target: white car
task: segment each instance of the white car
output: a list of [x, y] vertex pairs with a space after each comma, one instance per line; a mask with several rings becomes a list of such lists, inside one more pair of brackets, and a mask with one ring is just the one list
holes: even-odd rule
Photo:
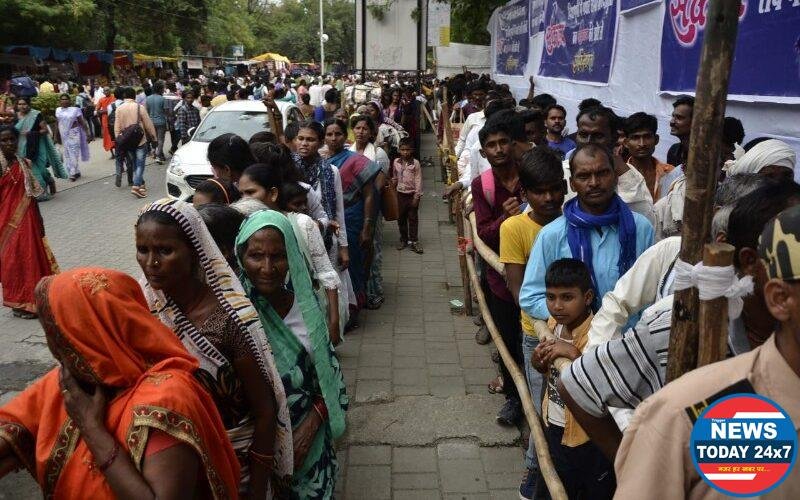
[[[195, 187], [205, 180], [214, 176], [207, 158], [207, 151], [210, 141], [223, 134], [234, 133], [247, 141], [256, 133], [262, 131], [271, 131], [266, 106], [260, 101], [241, 101], [229, 101], [211, 109], [194, 131], [190, 130], [191, 140], [178, 149], [171, 159], [166, 174], [166, 184], [167, 192], [170, 197], [187, 201], [193, 196]], [[286, 102], [276, 102], [282, 116], [284, 125], [304, 119], [297, 105]]]

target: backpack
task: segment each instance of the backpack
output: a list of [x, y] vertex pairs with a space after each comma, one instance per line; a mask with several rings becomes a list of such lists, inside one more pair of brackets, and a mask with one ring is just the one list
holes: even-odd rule
[[115, 146], [120, 151], [132, 151], [136, 149], [144, 136], [144, 131], [140, 123], [140, 105], [134, 103], [137, 107], [137, 119], [136, 123], [128, 126], [122, 130], [115, 140]]
[[107, 122], [108, 126], [109, 134], [112, 138], [115, 136], [114, 128], [115, 124], [115, 112], [118, 106], [116, 102], [111, 104], [111, 110], [108, 114]]
[[38, 93], [35, 85], [32, 79], [26, 76], [11, 78], [10, 85], [10, 92], [16, 97], [34, 97]]
[[493, 207], [494, 205], [495, 183], [493, 172], [490, 168], [482, 173], [480, 177], [484, 196], [490, 206]]

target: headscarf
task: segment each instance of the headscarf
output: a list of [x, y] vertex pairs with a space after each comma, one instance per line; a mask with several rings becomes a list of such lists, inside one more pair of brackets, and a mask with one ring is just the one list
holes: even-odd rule
[[[273, 356], [271, 347], [262, 327], [257, 313], [237, 278], [218, 248], [196, 209], [190, 203], [164, 198], [144, 207], [141, 213], [156, 211], [166, 213], [176, 221], [182, 232], [186, 235], [198, 257], [205, 281], [209, 285], [223, 310], [246, 335], [249, 349], [256, 359], [262, 376], [269, 382], [273, 390], [276, 403], [277, 423], [276, 440], [274, 449], [275, 461], [275, 474], [282, 478], [290, 476], [293, 470], [293, 453], [291, 427], [284, 389]], [[151, 310], [168, 328], [172, 329], [190, 352], [197, 357], [203, 368], [214, 373], [218, 364], [229, 362], [187, 319], [174, 302], [161, 291], [153, 289], [143, 276], [140, 283]]]
[[[274, 228], [282, 234], [285, 244], [292, 286], [297, 301], [310, 339], [314, 367], [320, 388], [328, 413], [327, 421], [334, 439], [342, 435], [345, 428], [345, 412], [348, 401], [339, 365], [332, 348], [324, 315], [315, 297], [309, 273], [290, 222], [282, 213], [271, 210], [264, 210], [255, 213], [245, 220], [236, 239], [237, 259], [244, 270], [240, 248], [256, 232], [265, 228]], [[242, 272], [242, 283], [258, 309], [259, 314], [267, 332], [271, 336], [280, 330], [285, 332], [289, 329], [268, 302], [260, 296], [249, 278]], [[280, 346], [276, 346], [276, 359], [282, 372], [290, 370], [296, 358], [279, 352]]]
[[[623, 276], [636, 260], [637, 241], [635, 220], [631, 211], [616, 193], [607, 211], [601, 215], [592, 215], [581, 210], [577, 197], [570, 200], [564, 205], [563, 212], [567, 222], [567, 239], [573, 258], [581, 260], [589, 269], [595, 291], [598, 292], [596, 276], [594, 272], [591, 239], [591, 233], [601, 227], [617, 225], [620, 248], [618, 263], [619, 276]], [[598, 293], [595, 299], [601, 299]]]
[[[47, 277], [38, 290], [39, 313], [49, 340], [59, 348], [63, 363], [71, 367], [80, 380], [93, 380], [95, 384], [118, 389], [117, 395], [106, 404], [105, 425], [120, 446], [121, 453], [129, 454], [140, 471], [150, 431], [158, 430], [187, 445], [196, 453], [201, 463], [201, 478], [206, 480], [214, 498], [236, 498], [238, 488], [239, 466], [213, 401], [192, 375], [199, 365], [171, 331], [150, 314], [140, 288], [134, 279], [122, 272], [98, 268], [82, 268]], [[104, 476], [88, 465], [97, 462], [71, 419], [67, 415], [59, 385], [59, 370], [55, 367], [0, 410], [0, 436], [10, 443], [17, 456], [42, 487], [44, 497], [110, 499], [115, 497]]]
[[729, 165], [727, 171], [728, 175], [745, 174], [755, 174], [765, 167], [772, 165], [784, 167], [794, 171], [796, 163], [796, 153], [789, 145], [782, 141], [775, 139], [770, 139], [757, 144], [742, 156], [738, 158]]

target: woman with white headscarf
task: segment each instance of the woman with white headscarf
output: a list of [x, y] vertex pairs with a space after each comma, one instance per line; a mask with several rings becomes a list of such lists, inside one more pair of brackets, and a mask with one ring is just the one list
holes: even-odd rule
[[760, 142], [732, 162], [728, 162], [727, 173], [729, 175], [757, 173], [778, 180], [793, 180], [796, 161], [796, 153], [789, 145], [782, 141], [775, 139], [769, 139]]

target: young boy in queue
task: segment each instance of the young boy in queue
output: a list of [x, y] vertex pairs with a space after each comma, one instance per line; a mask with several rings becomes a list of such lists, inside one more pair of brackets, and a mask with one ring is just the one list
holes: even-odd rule
[[[557, 358], [578, 359], [587, 343], [589, 327], [593, 316], [591, 307], [594, 297], [591, 277], [588, 269], [584, 263], [576, 259], [566, 258], [554, 261], [548, 268], [545, 276], [546, 302], [550, 316], [548, 324], [556, 339], [542, 340], [532, 353], [532, 364], [536, 370], [546, 375], [547, 383], [542, 405], [542, 418], [546, 425], [545, 434], [554, 465], [569, 498], [611, 499], [614, 495], [615, 483], [612, 464], [592, 442], [565, 405], [557, 389], [559, 373], [554, 363]], [[543, 491], [544, 481], [540, 476], [538, 481], [539, 491]]]
[[[532, 149], [523, 156], [519, 171], [519, 180], [529, 209], [522, 213], [508, 218], [500, 225], [500, 260], [505, 266], [506, 280], [508, 288], [517, 304], [527, 261], [539, 231], [546, 225], [561, 215], [561, 208], [567, 191], [560, 156], [548, 148], [537, 147]], [[524, 365], [530, 393], [537, 410], [541, 413], [542, 384], [542, 375], [533, 369], [530, 362], [532, 352], [540, 342], [533, 326], [533, 320], [525, 313], [521, 311], [522, 345]], [[538, 474], [538, 464], [532, 439], [530, 439], [526, 457], [526, 472], [520, 487], [520, 498], [531, 499]]]
[[[515, 134], [511, 129], [510, 120], [491, 117], [479, 132], [480, 153], [492, 167], [473, 180], [471, 186], [477, 234], [495, 253], [500, 251], [500, 227], [505, 220], [520, 213], [522, 200], [517, 164], [514, 160], [512, 138]], [[520, 310], [506, 284], [504, 277], [487, 264], [482, 277], [482, 286], [486, 294], [492, 317], [509, 350], [517, 363], [522, 363], [521, 330], [519, 319]], [[498, 423], [505, 425], [515, 425], [522, 415], [520, 399], [515, 386], [505, 366], [501, 362], [500, 367], [506, 401], [497, 416]], [[497, 391], [496, 386], [489, 388]]]
[[410, 246], [411, 250], [418, 254], [422, 254], [423, 250], [418, 237], [418, 212], [422, 194], [422, 175], [420, 162], [414, 158], [414, 146], [413, 141], [409, 136], [399, 140], [399, 157], [395, 159], [393, 164], [392, 181], [397, 190], [399, 207], [398, 226], [400, 234], [400, 240], [397, 246], [397, 250], [403, 250], [406, 246]]

